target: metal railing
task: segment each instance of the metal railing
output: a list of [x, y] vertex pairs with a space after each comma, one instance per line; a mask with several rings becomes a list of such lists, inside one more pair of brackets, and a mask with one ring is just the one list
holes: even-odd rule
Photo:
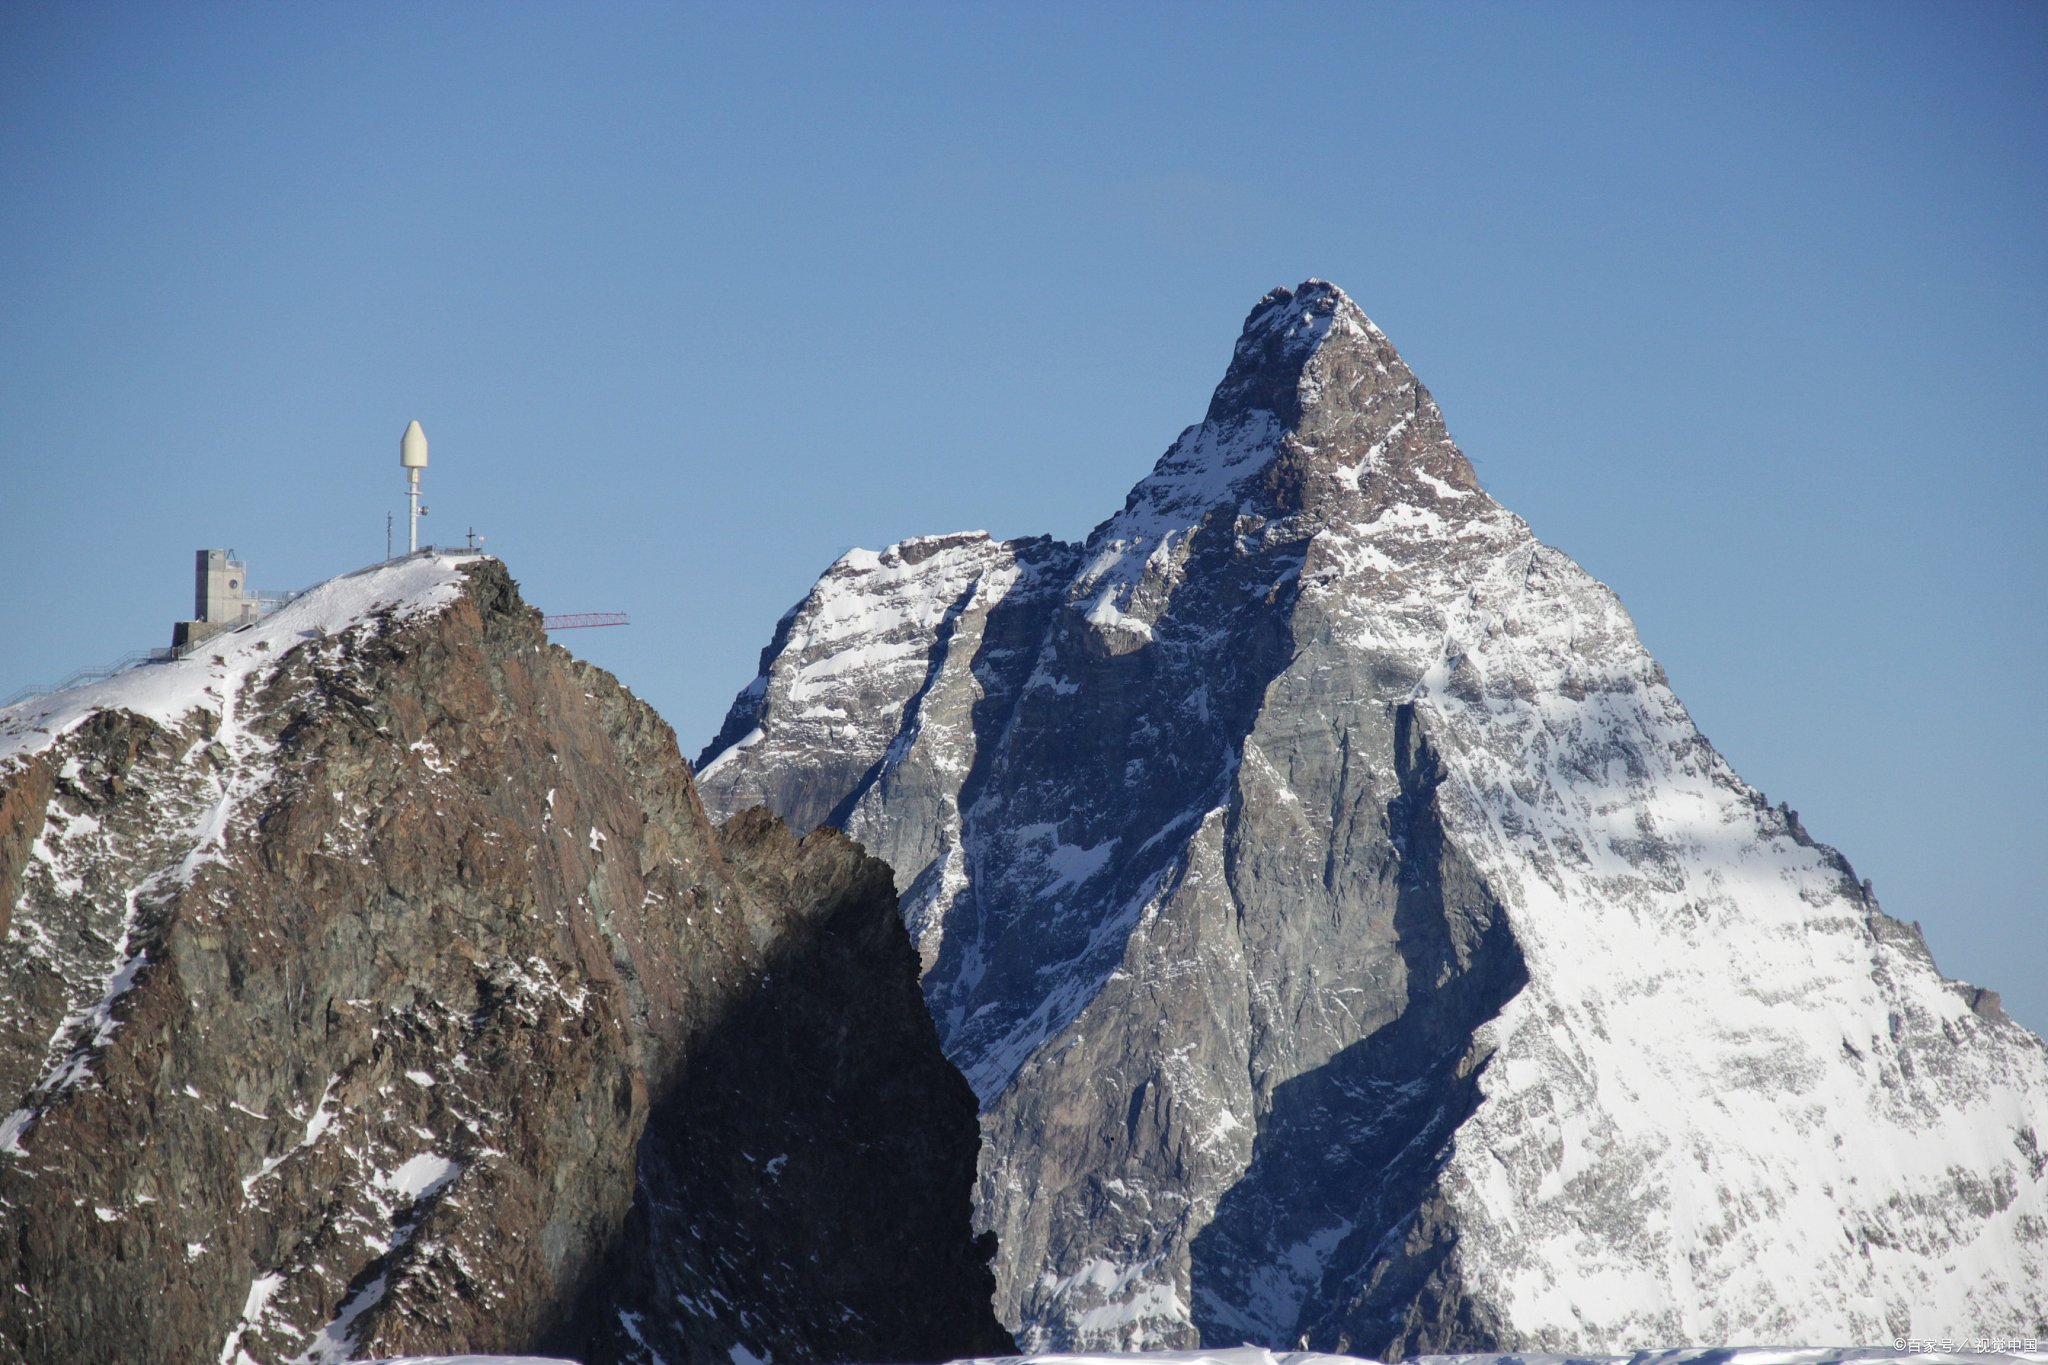
[[61, 691], [89, 682], [111, 677], [143, 664], [164, 661], [177, 656], [178, 652], [170, 649], [153, 650], [132, 652], [109, 664], [81, 668], [57, 683], [25, 687], [0, 702], [0, 708], [9, 707], [38, 696]]
[[[167, 662], [186, 657], [234, 629], [244, 628], [239, 626], [209, 634], [185, 645], [130, 652], [112, 663], [81, 668], [57, 683], [31, 685], [20, 689], [0, 702], [0, 710], [37, 697], [117, 675], [144, 664]], [[260, 619], [305, 594], [308, 590], [251, 594], [259, 605]]]

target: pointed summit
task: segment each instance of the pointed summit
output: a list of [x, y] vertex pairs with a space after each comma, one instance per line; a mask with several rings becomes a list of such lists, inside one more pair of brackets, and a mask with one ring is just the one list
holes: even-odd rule
[[1259, 301], [1210, 405], [1083, 546], [985, 541], [824, 578], [782, 625], [699, 787], [708, 807], [819, 811], [893, 865], [939, 1035], [984, 1105], [979, 1223], [998, 1233], [999, 1310], [1027, 1350], [1132, 1350], [1249, 1343], [1377, 1356], [1525, 1349], [1606, 1353], [1651, 1342], [1971, 1336], [2048, 1320], [2048, 1159], [2048, 1048], [1935, 971], [1915, 931], [1884, 916], [1842, 859], [1766, 804], [1700, 736], [1613, 594], [1481, 491], [1434, 402], [1378, 329], [1334, 285], [1311, 281]]
[[1095, 528], [1074, 591], [1103, 647], [1117, 653], [1149, 639], [1150, 625], [1178, 583], [1181, 568], [1200, 528], [1253, 527], [1264, 540], [1366, 534], [1394, 506], [1410, 506], [1420, 514], [1399, 527], [1387, 552], [1399, 560], [1474, 518], [1497, 518], [1502, 510], [1481, 492], [1474, 470], [1448, 434], [1440, 410], [1385, 336], [1341, 289], [1313, 278], [1294, 289], [1273, 289], [1250, 313], [1202, 424], [1186, 429], [1131, 492], [1122, 511]]
[[1250, 312], [1202, 423], [1185, 431], [1128, 498], [1125, 513], [1140, 515], [1128, 526], [1106, 523], [1096, 534], [1122, 535], [1162, 519], [1196, 524], [1213, 507], [1235, 495], [1245, 511], [1283, 517], [1326, 502], [1339, 488], [1377, 500], [1422, 498], [1431, 504], [1480, 490], [1475, 472], [1448, 434], [1441, 412], [1385, 335], [1339, 287], [1313, 278], [1292, 289], [1275, 288]]
[[1291, 427], [1300, 417], [1300, 383], [1303, 368], [1340, 319], [1344, 329], [1378, 331], [1341, 288], [1313, 278], [1291, 290], [1281, 286], [1267, 293], [1247, 316], [1226, 374], [1214, 393], [1205, 418], [1208, 423], [1227, 423], [1254, 409], [1270, 413], [1282, 427]]

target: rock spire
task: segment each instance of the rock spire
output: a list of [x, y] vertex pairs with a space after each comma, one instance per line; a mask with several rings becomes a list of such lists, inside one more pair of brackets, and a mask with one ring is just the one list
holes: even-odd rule
[[1083, 544], [936, 536], [844, 556], [782, 621], [698, 771], [707, 806], [722, 816], [763, 801], [799, 828], [836, 824], [893, 865], [940, 1036], [981, 1097], [984, 1148], [977, 1217], [999, 1235], [1000, 1310], [1028, 1347], [1098, 1350], [1254, 1343], [1375, 1355], [1506, 1349], [1594, 1352], [1690, 1341], [1869, 1341], [2048, 1329], [2048, 1044], [2006, 1019], [1989, 993], [1941, 978], [1915, 930], [1886, 916], [1846, 862], [1736, 775], [1695, 728], [1615, 596], [1481, 491], [1433, 401], [1373, 323], [1335, 286], [1312, 280], [1253, 309], [1210, 406]]

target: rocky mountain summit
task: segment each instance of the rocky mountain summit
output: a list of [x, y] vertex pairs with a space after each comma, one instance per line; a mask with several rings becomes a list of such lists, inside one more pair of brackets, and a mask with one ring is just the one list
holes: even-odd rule
[[1484, 493], [1429, 395], [1378, 329], [1333, 285], [1272, 292], [1251, 312], [1211, 406], [1082, 545], [952, 534], [848, 553], [776, 627], [759, 671], [698, 763], [699, 792], [720, 818], [764, 803], [800, 830], [836, 825], [893, 865], [940, 1037], [982, 1100], [981, 1225], [998, 1233], [999, 1310], [1032, 1351], [1259, 1345], [1393, 1357], [1422, 1351], [1609, 1351], [1685, 1342], [1845, 1343], [2048, 1333], [2048, 1045], [2004, 1016], [1991, 993], [1940, 977], [1916, 929], [1888, 917], [1845, 859], [1737, 776], [1694, 727], [1615, 596]]
[[937, 1359], [1014, 1349], [990, 1311], [989, 1245], [969, 1227], [977, 1142], [973, 1093], [940, 1053], [886, 866], [829, 830], [800, 839], [765, 812], [712, 832], [670, 729], [612, 678], [552, 645], [496, 560], [421, 554], [332, 581], [192, 657], [0, 711], [0, 1362], [324, 1362], [377, 1354], [541, 1350], [591, 1363]]

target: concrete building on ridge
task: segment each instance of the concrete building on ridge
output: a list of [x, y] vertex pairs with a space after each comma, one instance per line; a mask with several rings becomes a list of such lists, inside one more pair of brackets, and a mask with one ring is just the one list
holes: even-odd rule
[[263, 610], [257, 594], [249, 585], [246, 562], [231, 558], [231, 550], [203, 549], [196, 552], [195, 598], [194, 619], [174, 623], [173, 648], [181, 650], [213, 636], [259, 619]]

